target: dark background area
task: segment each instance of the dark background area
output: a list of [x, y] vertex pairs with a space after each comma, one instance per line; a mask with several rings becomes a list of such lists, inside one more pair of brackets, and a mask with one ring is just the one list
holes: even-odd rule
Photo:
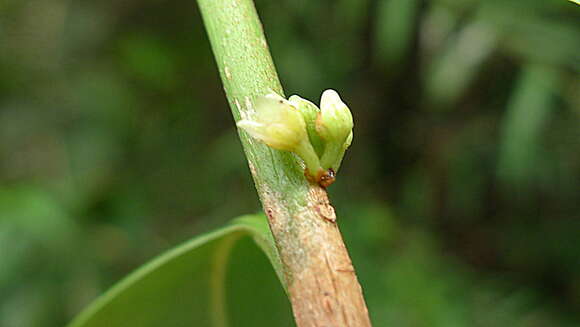
[[[339, 216], [339, 221], [363, 286], [375, 326], [580, 326], [580, 6], [564, 0], [430, 0], [260, 1], [256, 3], [284, 89], [318, 103], [322, 90], [336, 88], [354, 113], [355, 135], [335, 184], [329, 190]], [[191, 237], [220, 226], [236, 216], [259, 211], [259, 204], [227, 104], [195, 1], [114, 0], [4, 0], [0, 2], [0, 327], [60, 326], [111, 285], [150, 258]]]

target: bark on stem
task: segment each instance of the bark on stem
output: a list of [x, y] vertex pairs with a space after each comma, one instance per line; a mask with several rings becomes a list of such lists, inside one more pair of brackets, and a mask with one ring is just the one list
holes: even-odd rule
[[[334, 209], [329, 202], [326, 191], [317, 185], [309, 184], [304, 176], [302, 167], [292, 154], [271, 149], [240, 132], [240, 136], [256, 186], [271, 228], [283, 266], [285, 282], [290, 298], [296, 322], [299, 327], [322, 326], [371, 326], [360, 286], [337, 225]], [[252, 112], [255, 98], [267, 94], [272, 90], [282, 94], [282, 89], [253, 2], [249, 0], [198, 0], [199, 5], [233, 115], [236, 120]]]

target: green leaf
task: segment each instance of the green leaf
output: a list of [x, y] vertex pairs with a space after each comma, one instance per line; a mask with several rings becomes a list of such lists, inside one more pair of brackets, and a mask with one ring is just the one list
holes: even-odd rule
[[377, 59], [383, 64], [395, 67], [403, 60], [405, 55], [409, 50], [413, 36], [413, 29], [416, 24], [416, 18], [419, 7], [420, 1], [416, 0], [380, 0], [377, 5], [377, 15], [375, 35], [377, 51], [376, 50]]
[[559, 83], [559, 76], [558, 72], [548, 67], [537, 64], [529, 64], [523, 69], [507, 107], [507, 111], [502, 124], [502, 135], [498, 163], [498, 177], [507, 186], [521, 188], [539, 179], [543, 174], [544, 167], [542, 154], [542, 136], [550, 115], [555, 110], [554, 101], [554, 95]]
[[290, 307], [278, 280], [272, 270], [272, 265], [278, 276], [282, 276], [279, 259], [265, 218], [262, 214], [237, 218], [230, 225], [210, 233], [196, 237], [177, 247], [166, 252], [129, 275], [96, 300], [70, 323], [68, 327], [108, 326], [138, 327], [157, 326], [210, 326], [223, 327], [228, 326], [228, 320], [236, 326], [292, 326]]

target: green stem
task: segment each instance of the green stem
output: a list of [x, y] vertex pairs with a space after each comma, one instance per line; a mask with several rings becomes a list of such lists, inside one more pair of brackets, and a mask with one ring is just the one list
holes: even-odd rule
[[[354, 270], [335, 221], [336, 217], [325, 191], [317, 185], [308, 182], [299, 163], [293, 154], [272, 149], [252, 139], [243, 131], [239, 135], [265, 212], [281, 259], [284, 272], [284, 282], [287, 287], [297, 326], [325, 325], [330, 326], [370, 326], [367, 310]], [[255, 99], [273, 91], [279, 94], [283, 93], [253, 1], [249, 0], [197, 0], [201, 11], [231, 110], [236, 121], [253, 110]]]
[[329, 142], [325, 147], [323, 155], [321, 159], [321, 164], [323, 168], [331, 168], [335, 170], [333, 171], [338, 171], [341, 162], [344, 155], [345, 149], [343, 143], [333, 142]]
[[[204, 22], [207, 30], [218, 67], [231, 110], [236, 121], [247, 112], [252, 111], [255, 99], [273, 91], [279, 94], [284, 94], [265, 39], [261, 24], [252, 1], [246, 0], [198, 0]], [[259, 191], [266, 187], [276, 189], [284, 188], [286, 193], [294, 195], [303, 193], [308, 186], [299, 165], [294, 156], [289, 153], [272, 149], [252, 139], [244, 132], [239, 132], [243, 147], [253, 173], [256, 185]]]
[[305, 166], [308, 170], [311, 175], [315, 176], [319, 171], [323, 170], [319, 159], [312, 145], [308, 140], [304, 140], [297, 149], [296, 153], [304, 160]]

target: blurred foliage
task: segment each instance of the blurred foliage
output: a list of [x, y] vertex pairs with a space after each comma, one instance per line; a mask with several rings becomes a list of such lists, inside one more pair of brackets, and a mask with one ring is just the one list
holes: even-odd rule
[[[285, 90], [314, 100], [325, 87], [338, 89], [355, 116], [355, 137], [338, 179], [330, 190], [376, 326], [580, 326], [580, 150], [580, 7], [565, 0], [410, 0], [256, 1]], [[259, 205], [227, 105], [203, 26], [193, 1], [136, 1], [0, 0], [0, 327], [61, 326], [110, 285], [158, 253], [196, 235], [224, 224], [231, 216], [258, 211]], [[246, 314], [263, 314], [260, 308]]]

